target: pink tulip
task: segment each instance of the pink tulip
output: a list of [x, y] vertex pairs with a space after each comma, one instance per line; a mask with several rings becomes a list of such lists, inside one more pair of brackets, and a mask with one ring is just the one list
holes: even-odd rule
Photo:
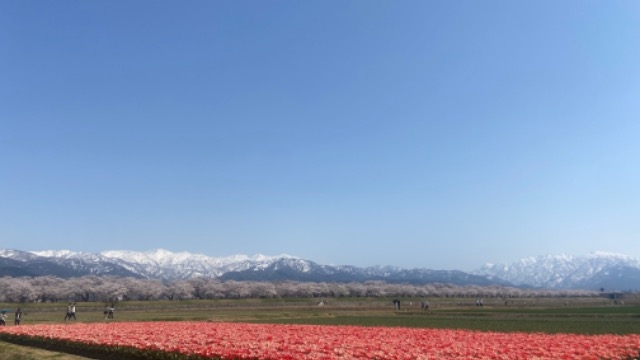
[[196, 322], [121, 322], [88, 324], [82, 323], [54, 325], [29, 325], [1, 328], [0, 333], [42, 337], [83, 343], [177, 352], [223, 359], [253, 358], [265, 360], [306, 359], [322, 360], [345, 359], [423, 360], [434, 359], [595, 359], [627, 359], [640, 354], [640, 335], [590, 335], [523, 333], [506, 333], [457, 330], [344, 326], [287, 325]]

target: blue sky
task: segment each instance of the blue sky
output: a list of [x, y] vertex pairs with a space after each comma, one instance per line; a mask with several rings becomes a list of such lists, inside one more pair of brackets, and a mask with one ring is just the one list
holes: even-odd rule
[[79, 251], [168, 249], [218, 256], [287, 253], [326, 264], [379, 265], [471, 270], [487, 262], [507, 262], [530, 256], [559, 253], [581, 255], [594, 251], [609, 251], [640, 257], [640, 46], [640, 3], [633, 1], [366, 1], [66, 1], [62, 2], [4, 1], [0, 8], [0, 247], [26, 250], [69, 249]]

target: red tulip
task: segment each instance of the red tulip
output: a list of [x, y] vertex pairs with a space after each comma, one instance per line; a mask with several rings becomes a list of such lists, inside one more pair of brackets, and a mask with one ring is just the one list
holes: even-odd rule
[[458, 359], [626, 359], [640, 354], [640, 335], [590, 335], [482, 332], [478, 331], [345, 326], [284, 325], [187, 322], [121, 322], [104, 324], [25, 325], [1, 328], [0, 333], [56, 339], [80, 343], [156, 350], [224, 359], [252, 358], [264, 360], [314, 359], [321, 360], [344, 359], [374, 359], [397, 360]]

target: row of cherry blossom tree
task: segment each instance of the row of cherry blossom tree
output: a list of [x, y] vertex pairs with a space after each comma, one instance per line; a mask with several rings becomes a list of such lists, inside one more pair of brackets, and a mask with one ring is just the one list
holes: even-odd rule
[[549, 297], [598, 296], [598, 292], [583, 290], [548, 290], [493, 286], [461, 286], [449, 284], [433, 284], [419, 285], [388, 283], [380, 281], [368, 281], [363, 283], [303, 282], [286, 281], [278, 282], [234, 281], [224, 281], [208, 278], [196, 278], [185, 280], [164, 281], [129, 277], [89, 276], [65, 279], [52, 276], [42, 277], [0, 277], [0, 302], [24, 302], [95, 301], [137, 300], [171, 300], [233, 298], [271, 298], [380, 297], [478, 297], [482, 298]]

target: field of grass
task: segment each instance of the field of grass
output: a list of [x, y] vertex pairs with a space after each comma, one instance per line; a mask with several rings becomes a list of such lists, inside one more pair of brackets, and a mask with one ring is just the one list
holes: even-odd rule
[[[318, 299], [259, 299], [120, 302], [116, 304], [115, 319], [107, 321], [240, 321], [244, 322], [314, 324], [448, 328], [459, 328], [489, 331], [515, 331], [555, 333], [562, 332], [589, 334], [609, 333], [614, 334], [640, 333], [640, 296], [627, 296], [624, 305], [616, 304], [605, 298], [564, 298], [510, 299], [507, 307], [501, 299], [485, 299], [483, 308], [474, 305], [475, 299], [445, 298], [435, 298], [427, 299], [432, 306], [426, 312], [420, 308], [421, 299], [402, 299], [401, 311], [396, 311], [391, 303], [392, 299], [380, 298], [359, 298], [327, 299], [325, 306], [318, 306]], [[47, 303], [43, 304], [0, 304], [0, 307], [14, 309], [20, 305], [24, 313], [23, 324], [42, 323], [62, 323], [66, 309], [66, 303]], [[104, 322], [103, 303], [77, 303], [78, 322]]]
[[[317, 299], [259, 299], [117, 302], [114, 320], [105, 320], [103, 313], [104, 303], [77, 303], [77, 322], [170, 321], [249, 322], [260, 323], [338, 325], [387, 326], [427, 328], [451, 328], [487, 331], [595, 334], [640, 334], [640, 295], [626, 297], [623, 304], [614, 304], [606, 298], [566, 298], [510, 299], [507, 305], [502, 299], [485, 299], [483, 307], [475, 307], [475, 299], [459, 298], [402, 299], [402, 306], [399, 311], [394, 308], [390, 298], [360, 298], [328, 299], [322, 307]], [[0, 308], [16, 309], [19, 305], [24, 312], [23, 324], [50, 323], [62, 323], [66, 309], [66, 303], [26, 304], [0, 304]], [[420, 309], [420, 302], [428, 299], [431, 306], [427, 311]], [[24, 348], [26, 353], [24, 359], [47, 358], [43, 356], [30, 357], [26, 354], [30, 348]], [[0, 342], [0, 352], [6, 352], [8, 344]], [[58, 359], [68, 360], [80, 358], [52, 357]], [[9, 316], [8, 326], [12, 326], [12, 317]]]
[[0, 341], [0, 360], [74, 360], [85, 360], [89, 358], [79, 356], [41, 349], [21, 346]]

